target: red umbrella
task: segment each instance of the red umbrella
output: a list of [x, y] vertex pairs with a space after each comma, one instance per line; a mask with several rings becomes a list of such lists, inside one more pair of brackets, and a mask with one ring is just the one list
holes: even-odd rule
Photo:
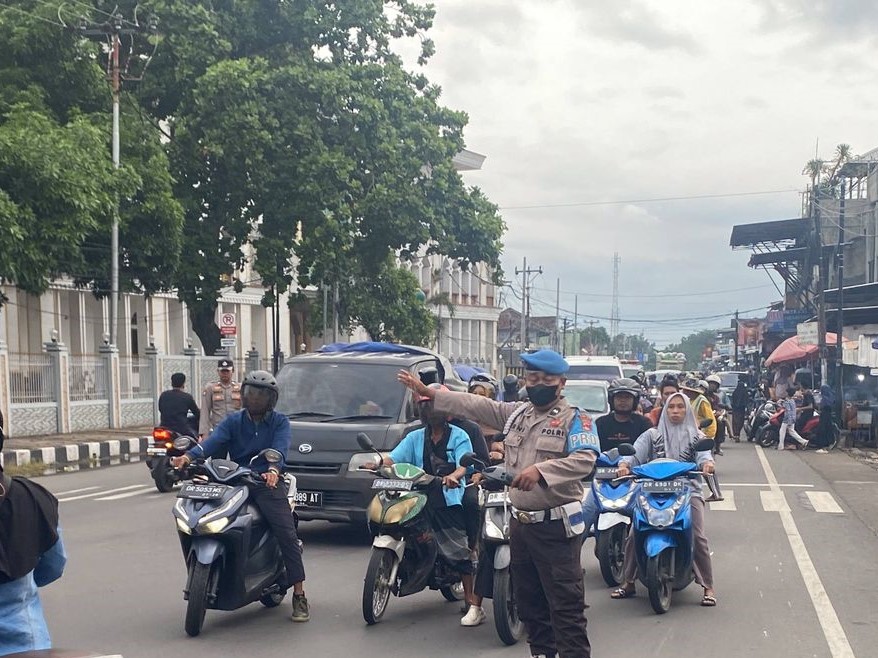
[[[817, 354], [818, 350], [818, 345], [800, 345], [798, 336], [792, 336], [781, 343], [771, 354], [765, 361], [765, 366], [770, 366], [783, 363], [805, 360], [810, 358]], [[835, 344], [837, 341], [836, 333], [826, 333], [826, 344]]]

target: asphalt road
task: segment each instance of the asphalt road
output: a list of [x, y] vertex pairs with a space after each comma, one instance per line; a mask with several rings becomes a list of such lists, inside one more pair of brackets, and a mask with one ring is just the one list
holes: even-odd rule
[[[369, 552], [368, 539], [362, 529], [316, 522], [302, 524], [312, 622], [295, 625], [288, 620], [289, 603], [270, 611], [257, 604], [234, 613], [209, 611], [201, 637], [188, 638], [183, 630], [185, 572], [170, 510], [174, 495], [154, 492], [143, 463], [41, 479], [61, 500], [61, 518], [70, 560], [64, 577], [42, 593], [55, 645], [118, 652], [127, 657], [249, 655], [284, 658], [291, 655], [380, 657], [445, 655], [522, 656], [528, 653], [524, 645], [508, 648], [501, 645], [490, 623], [477, 628], [460, 628], [458, 604], [448, 604], [435, 591], [392, 600], [383, 622], [367, 629], [360, 614], [361, 587]], [[700, 589], [694, 586], [675, 594], [672, 610], [664, 616], [653, 615], [642, 585], [635, 600], [611, 601], [591, 553], [592, 541], [586, 545], [589, 629], [595, 656], [654, 656], [709, 655], [713, 658], [760, 656], [868, 657], [878, 654], [876, 534], [878, 526], [878, 473], [841, 453], [826, 455], [764, 452], [747, 443], [730, 445], [718, 462], [728, 501], [707, 514], [719, 606], [711, 610], [699, 607]]]

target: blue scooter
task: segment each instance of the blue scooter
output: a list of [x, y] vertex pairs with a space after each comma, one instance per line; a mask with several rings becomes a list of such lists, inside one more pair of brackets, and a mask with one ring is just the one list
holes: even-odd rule
[[595, 540], [595, 555], [599, 562], [602, 577], [610, 588], [621, 585], [623, 577], [624, 547], [630, 530], [631, 520], [631, 504], [635, 491], [635, 485], [632, 479], [616, 479], [618, 465], [622, 456], [634, 455], [634, 448], [629, 444], [623, 444], [598, 456], [591, 486], [591, 494], [598, 505], [599, 515], [593, 529]]
[[[694, 462], [684, 462], [668, 459], [659, 459], [631, 469], [636, 486], [633, 524], [635, 551], [640, 579], [647, 588], [651, 606], [657, 614], [666, 613], [670, 608], [673, 591], [685, 589], [693, 580], [693, 553], [694, 535], [691, 522], [691, 498], [695, 489], [689, 477], [700, 474]], [[697, 451], [711, 450], [714, 444], [712, 439], [703, 439], [694, 446]]]

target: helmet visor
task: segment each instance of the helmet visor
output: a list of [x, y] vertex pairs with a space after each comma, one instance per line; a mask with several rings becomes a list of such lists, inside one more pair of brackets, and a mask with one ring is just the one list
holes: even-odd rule
[[271, 389], [247, 384], [242, 387], [242, 406], [253, 415], [263, 415], [272, 409], [276, 401], [277, 392]]

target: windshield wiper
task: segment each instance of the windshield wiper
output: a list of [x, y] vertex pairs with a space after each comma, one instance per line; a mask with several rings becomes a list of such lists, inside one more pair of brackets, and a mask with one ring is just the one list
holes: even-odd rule
[[311, 411], [302, 411], [289, 414], [286, 414], [288, 418], [296, 418], [310, 416], [314, 416], [327, 417], [332, 416], [332, 414], [323, 412]]
[[319, 421], [324, 423], [353, 420], [387, 419], [393, 418], [392, 416], [384, 415], [358, 414], [360, 415], [353, 415], [330, 418], [325, 420]]

